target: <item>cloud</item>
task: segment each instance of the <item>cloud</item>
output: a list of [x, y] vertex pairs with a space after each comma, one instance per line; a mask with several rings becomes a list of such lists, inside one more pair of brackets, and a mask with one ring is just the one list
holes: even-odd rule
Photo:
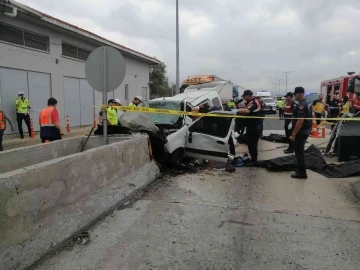
[[[321, 80], [344, 75], [350, 70], [360, 71], [358, 62], [360, 37], [356, 28], [360, 25], [360, 7], [357, 0], [251, 0], [211, 0], [205, 1], [179, 0], [180, 20], [180, 79], [184, 80], [188, 75], [199, 74], [213, 74], [251, 89], [273, 89], [277, 78], [281, 78], [281, 90], [285, 93], [285, 75], [277, 71], [297, 70], [288, 76], [288, 90], [300, 84], [310, 91], [318, 91]], [[21, 0], [26, 4], [54, 16], [84, 28], [129, 47], [160, 59], [167, 64], [170, 81], [175, 83], [175, 1], [171, 0], [65, 0], [61, 1], [49, 0]]]

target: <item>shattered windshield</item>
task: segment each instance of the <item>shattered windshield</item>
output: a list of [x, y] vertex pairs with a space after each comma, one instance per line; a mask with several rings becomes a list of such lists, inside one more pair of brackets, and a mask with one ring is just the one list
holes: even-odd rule
[[[164, 100], [160, 101], [147, 101], [145, 104], [146, 107], [154, 108], [158, 109], [177, 110], [181, 110], [181, 101], [169, 101]], [[152, 121], [156, 124], [161, 124], [170, 125], [174, 124], [178, 121], [179, 117], [178, 115], [155, 114], [151, 114]]]

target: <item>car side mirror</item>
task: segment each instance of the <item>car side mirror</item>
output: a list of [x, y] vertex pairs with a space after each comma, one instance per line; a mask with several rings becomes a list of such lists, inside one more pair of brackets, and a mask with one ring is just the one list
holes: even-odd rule
[[192, 143], [192, 133], [193, 132], [189, 133], [188, 140], [189, 143]]

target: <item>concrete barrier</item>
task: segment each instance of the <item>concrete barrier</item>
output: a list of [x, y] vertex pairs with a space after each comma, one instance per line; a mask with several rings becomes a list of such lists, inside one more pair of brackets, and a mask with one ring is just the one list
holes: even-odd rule
[[[14, 149], [0, 152], [0, 173], [5, 173], [28, 166], [40, 163], [46, 161], [65, 156], [80, 152], [82, 144], [85, 142], [86, 138], [85, 136], [81, 137], [78, 137], [37, 145], [19, 148]], [[103, 138], [98, 136], [91, 136], [85, 147], [85, 151], [86, 150], [103, 145]], [[129, 139], [129, 135], [123, 136], [109, 137], [109, 143], [113, 143], [119, 141]]]
[[[0, 269], [23, 269], [30, 266], [49, 252], [59, 248], [62, 243], [97, 221], [102, 216], [108, 213], [126, 201], [138, 190], [143, 188], [158, 177], [159, 171], [156, 165], [150, 161], [147, 136], [140, 136], [133, 138], [118, 138], [119, 142], [90, 149], [85, 152], [77, 153], [48, 160], [38, 164], [0, 174]], [[98, 138], [94, 138], [89, 145], [89, 148], [96, 147]], [[63, 143], [74, 146], [73, 151], [76, 143], [64, 141]], [[51, 143], [46, 146], [51, 147]]]
[[351, 188], [353, 193], [356, 198], [360, 201], [360, 179], [358, 180], [357, 181], [353, 183]]

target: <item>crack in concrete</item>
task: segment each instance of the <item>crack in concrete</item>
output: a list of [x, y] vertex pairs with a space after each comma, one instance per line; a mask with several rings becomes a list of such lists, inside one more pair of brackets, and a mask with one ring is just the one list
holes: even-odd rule
[[254, 226], [255, 224], [244, 222], [237, 221], [231, 220], [227, 220], [229, 221], [222, 221], [220, 225], [217, 227], [220, 228], [226, 223], [234, 224], [243, 225]]

